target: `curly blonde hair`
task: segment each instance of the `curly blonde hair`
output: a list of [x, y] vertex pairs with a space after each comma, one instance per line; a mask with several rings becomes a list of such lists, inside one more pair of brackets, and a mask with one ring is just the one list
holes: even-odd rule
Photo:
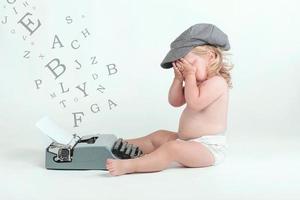
[[214, 61], [210, 65], [207, 70], [207, 74], [208, 78], [213, 77], [211, 76], [219, 75], [223, 77], [226, 81], [228, 85], [229, 89], [230, 88], [234, 87], [232, 86], [231, 75], [229, 71], [232, 70], [232, 69], [234, 65], [230, 62], [229, 63], [228, 55], [232, 55], [230, 53], [226, 52], [219, 47], [217, 47], [210, 45], [203, 45], [195, 47], [191, 50], [191, 51], [197, 55], [202, 55], [206, 54], [210, 51], [214, 53], [215, 57]]

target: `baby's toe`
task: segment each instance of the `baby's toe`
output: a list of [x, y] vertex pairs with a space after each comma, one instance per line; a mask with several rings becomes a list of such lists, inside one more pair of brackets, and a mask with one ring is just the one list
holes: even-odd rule
[[112, 163], [113, 161], [113, 159], [107, 159], [106, 162], [108, 164]]

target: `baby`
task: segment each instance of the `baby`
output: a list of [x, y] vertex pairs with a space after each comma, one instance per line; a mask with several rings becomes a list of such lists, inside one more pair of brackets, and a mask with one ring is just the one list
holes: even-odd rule
[[116, 176], [130, 173], [141, 172], [151, 172], [160, 171], [168, 168], [172, 162], [176, 162], [185, 167], [205, 167], [215, 165], [221, 163], [224, 159], [227, 148], [225, 133], [227, 126], [227, 116], [229, 92], [229, 87], [232, 88], [229, 70], [233, 67], [225, 61], [225, 50], [229, 50], [229, 43], [226, 34], [212, 24], [196, 24], [188, 29], [179, 36], [176, 40], [171, 43], [171, 49], [160, 66], [164, 68], [173, 68], [175, 77], [169, 91], [168, 101], [173, 107], [178, 107], [187, 104], [180, 117], [178, 132], [174, 132], [166, 130], [159, 130], [145, 136], [133, 139], [124, 140], [131, 144], [138, 145], [145, 155], [134, 159], [107, 159], [106, 167], [111, 175]]

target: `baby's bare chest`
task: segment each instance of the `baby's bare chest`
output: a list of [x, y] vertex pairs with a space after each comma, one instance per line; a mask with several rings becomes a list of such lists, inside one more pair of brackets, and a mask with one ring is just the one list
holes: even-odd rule
[[198, 111], [191, 109], [190, 109], [187, 105], [183, 111], [182, 115], [183, 115], [182, 117], [192, 118], [199, 119], [206, 118], [206, 119], [210, 118], [214, 118], [221, 115], [227, 111], [228, 102], [226, 96], [223, 96], [218, 99], [205, 107], [202, 110]]

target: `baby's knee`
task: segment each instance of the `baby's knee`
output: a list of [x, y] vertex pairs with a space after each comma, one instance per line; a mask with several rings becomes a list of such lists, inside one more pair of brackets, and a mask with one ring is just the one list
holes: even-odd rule
[[159, 130], [158, 130], [150, 134], [152, 137], [153, 138], [161, 138], [159, 139], [163, 138], [167, 138], [165, 137], [171, 134], [166, 130], [162, 129], [161, 129]]
[[168, 132], [168, 131], [164, 129], [160, 129], [154, 132], [157, 133], [164, 133]]
[[175, 140], [171, 140], [173, 141], [169, 141], [164, 144], [164, 145], [166, 149], [170, 154], [174, 154], [175, 153], [176, 155], [176, 152], [180, 151], [180, 142], [182, 141]]

